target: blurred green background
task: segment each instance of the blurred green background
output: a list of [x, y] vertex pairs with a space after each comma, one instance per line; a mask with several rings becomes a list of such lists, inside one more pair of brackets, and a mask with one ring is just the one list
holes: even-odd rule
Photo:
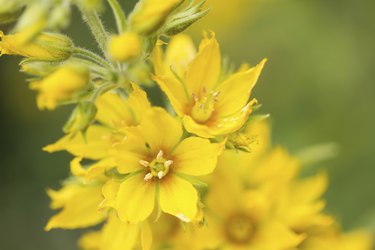
[[[375, 230], [375, 111], [375, 88], [374, 79], [375, 49], [375, 2], [371, 0], [304, 0], [257, 0], [241, 0], [238, 6], [224, 8], [224, 12], [214, 3], [211, 16], [201, 23], [199, 27], [213, 28], [216, 32], [224, 54], [229, 56], [235, 63], [247, 62], [254, 64], [264, 57], [270, 58], [255, 91], [255, 95], [263, 105], [262, 111], [272, 114], [275, 143], [284, 145], [293, 153], [298, 153], [301, 149], [324, 142], [336, 142], [339, 146], [339, 156], [320, 163], [320, 168], [327, 169], [330, 177], [330, 186], [326, 196], [327, 202], [327, 211], [334, 214], [346, 229], [364, 226]], [[68, 114], [69, 109], [60, 109], [55, 112], [41, 112], [36, 109], [35, 96], [28, 88], [23, 75], [18, 72], [18, 58], [3, 56], [0, 61], [0, 112], [1, 116], [0, 131], [1, 149], [0, 200], [0, 248], [6, 250], [60, 250], [76, 249], [77, 232], [57, 230], [47, 233], [42, 229], [53, 212], [48, 207], [49, 200], [45, 192], [47, 187], [59, 188], [59, 181], [67, 177], [70, 157], [64, 153], [47, 154], [41, 151], [41, 147], [62, 136], [61, 127]], [[95, 47], [94, 40], [90, 38], [76, 12], [71, 27], [67, 31], [80, 46]], [[104, 19], [109, 27], [114, 27], [107, 14]]]

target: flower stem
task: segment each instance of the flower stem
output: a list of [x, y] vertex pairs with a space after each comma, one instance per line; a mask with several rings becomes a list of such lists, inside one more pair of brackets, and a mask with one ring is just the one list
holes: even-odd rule
[[108, 2], [114, 14], [116, 22], [118, 33], [120, 34], [124, 32], [127, 25], [126, 22], [126, 17], [124, 12], [118, 0], [108, 0]]
[[84, 8], [80, 6], [79, 8], [82, 14], [83, 19], [85, 20], [91, 31], [99, 47], [105, 56], [108, 58], [106, 50], [107, 48], [108, 35], [100, 18], [97, 12], [92, 10], [87, 10]]
[[74, 53], [78, 56], [88, 59], [89, 59], [94, 62], [95, 62], [100, 65], [107, 68], [112, 68], [111, 64], [105, 60], [105, 59], [94, 53], [89, 50], [83, 48], [77, 47], [74, 48]]

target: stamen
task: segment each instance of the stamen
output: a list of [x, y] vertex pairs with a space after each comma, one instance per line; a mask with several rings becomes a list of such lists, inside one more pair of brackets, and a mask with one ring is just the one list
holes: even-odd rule
[[197, 103], [199, 100], [198, 96], [194, 93], [192, 93], [193, 98]]
[[151, 180], [153, 177], [154, 176], [150, 173], [149, 173], [145, 175], [144, 180], [147, 181]]
[[161, 179], [163, 178], [164, 172], [163, 171], [159, 171], [157, 174], [158, 178]]
[[173, 161], [171, 160], [167, 160], [166, 162], [165, 160], [164, 166], [167, 167], [171, 166], [173, 163]]
[[141, 165], [145, 167], [149, 167], [150, 162], [149, 164], [149, 162], [144, 160], [140, 160], [139, 163]]
[[162, 160], [163, 158], [163, 152], [164, 151], [160, 150], [156, 157], [157, 160]]
[[212, 90], [212, 96], [214, 97], [218, 97], [220, 93], [220, 91], [214, 92]]
[[182, 213], [179, 213], [175, 216], [177, 217], [181, 220], [187, 223], [190, 222], [190, 219], [187, 217]]

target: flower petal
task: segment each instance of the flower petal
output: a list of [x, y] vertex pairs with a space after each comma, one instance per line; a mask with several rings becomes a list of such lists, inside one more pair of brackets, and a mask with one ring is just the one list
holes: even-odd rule
[[196, 53], [196, 49], [192, 40], [191, 37], [185, 34], [180, 34], [173, 37], [170, 42], [167, 48], [165, 58], [166, 65], [169, 71], [171, 66], [182, 79], [184, 76], [184, 74], [189, 63], [193, 60]]
[[213, 171], [217, 164], [217, 159], [220, 154], [224, 148], [224, 143], [211, 143], [209, 140], [196, 137], [191, 137], [182, 141], [178, 146], [173, 153], [174, 163], [176, 167], [176, 172], [196, 176], [209, 174]]
[[218, 101], [215, 107], [220, 117], [228, 116], [238, 112], [245, 106], [249, 99], [251, 92], [257, 81], [261, 72], [263, 67], [267, 60], [263, 59], [257, 66], [246, 71], [239, 72], [233, 75], [219, 86], [217, 90], [220, 94], [219, 93]]
[[96, 160], [107, 156], [109, 148], [111, 147], [112, 143], [111, 137], [112, 133], [110, 129], [101, 126], [93, 125], [95, 126], [90, 126], [86, 132], [85, 137], [80, 133], [73, 135], [67, 135], [63, 137], [55, 143], [46, 146], [42, 149], [48, 152], [54, 152], [58, 151], [65, 150], [76, 156]]
[[51, 218], [45, 228], [46, 230], [50, 230], [54, 228], [60, 228], [69, 229], [82, 228], [95, 225], [101, 222], [104, 218], [104, 214], [98, 211], [97, 208], [103, 199], [101, 193], [101, 186], [85, 186], [79, 183], [74, 184], [70, 184], [57, 191], [49, 190], [48, 193], [52, 200], [51, 208], [63, 208], [60, 212]]
[[299, 245], [304, 238], [304, 235], [299, 235], [294, 232], [282, 222], [275, 220], [270, 220], [264, 222], [260, 224], [258, 228], [257, 233], [252, 243], [255, 249], [259, 248], [260, 249], [293, 249]]
[[175, 175], [171, 175], [164, 179], [160, 182], [159, 199], [159, 203], [162, 210], [163, 211], [179, 218], [183, 221], [188, 222], [194, 219], [196, 215], [197, 211], [198, 194], [192, 184]]
[[131, 126], [138, 125], [141, 119], [142, 115], [150, 107], [150, 103], [148, 101], [146, 93], [135, 84], [132, 84], [133, 92], [129, 95], [128, 99], [121, 98], [121, 96], [116, 93], [112, 92], [108, 92], [98, 98], [96, 102], [97, 109], [98, 109], [96, 118], [99, 121], [113, 128], [120, 128], [124, 126]]
[[138, 242], [139, 238], [139, 226], [126, 223], [118, 219], [118, 218], [113, 212], [109, 218], [107, 223], [104, 226], [102, 232], [101, 245], [100, 249], [113, 250], [134, 249]]
[[159, 150], [163, 150], [167, 151], [174, 147], [180, 140], [182, 133], [182, 127], [180, 122], [175, 118], [169, 114], [162, 108], [154, 108], [146, 114], [144, 119], [138, 128], [139, 132], [147, 143], [153, 153], [157, 153]]
[[177, 79], [175, 77], [169, 76], [163, 75], [165, 76], [155, 76], [154, 79], [159, 86], [162, 90], [167, 96], [171, 103], [175, 111], [179, 116], [184, 116], [182, 115], [186, 113], [186, 108], [189, 102], [189, 98], [191, 99], [188, 94], [185, 90], [183, 84]]
[[137, 174], [128, 178], [121, 184], [118, 192], [116, 205], [119, 217], [122, 221], [133, 223], [137, 223], [145, 220], [152, 212], [154, 208], [155, 202], [155, 184], [151, 182], [146, 182], [143, 178], [145, 177], [141, 174]]
[[214, 36], [214, 34], [211, 35], [214, 37], [203, 39], [200, 45], [198, 54], [194, 59], [189, 65], [186, 74], [185, 83], [188, 89], [189, 94], [194, 93], [198, 95], [204, 87], [208, 90], [212, 90], [216, 84], [218, 80], [220, 74], [221, 68], [221, 57], [219, 45]]

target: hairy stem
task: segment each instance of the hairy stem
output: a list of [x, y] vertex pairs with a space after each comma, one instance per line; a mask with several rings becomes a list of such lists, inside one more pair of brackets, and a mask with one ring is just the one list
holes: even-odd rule
[[106, 61], [105, 59], [94, 53], [89, 50], [83, 48], [77, 47], [75, 47], [74, 50], [74, 54], [81, 57], [88, 59], [106, 68], [112, 68], [111, 64]]
[[126, 22], [126, 17], [124, 12], [121, 6], [118, 1], [119, 0], [108, 0], [108, 2], [114, 14], [116, 22], [117, 28], [119, 34], [123, 33], [125, 30], [127, 25]]
[[85, 8], [81, 7], [80, 6], [80, 10], [82, 14], [83, 19], [85, 20], [91, 31], [99, 47], [105, 56], [108, 58], [106, 50], [107, 49], [108, 35], [100, 18], [97, 12], [92, 10], [86, 10]]

